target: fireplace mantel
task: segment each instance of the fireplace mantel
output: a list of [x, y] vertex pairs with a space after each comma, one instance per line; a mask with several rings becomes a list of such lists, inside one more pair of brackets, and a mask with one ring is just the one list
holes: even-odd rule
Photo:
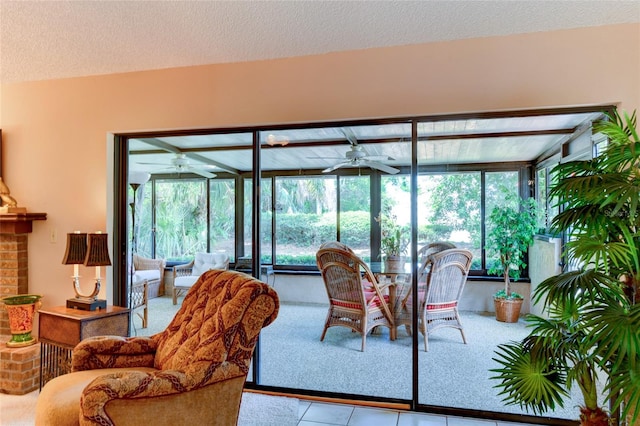
[[46, 220], [47, 213], [4, 213], [0, 215], [0, 234], [24, 234], [32, 232], [32, 222], [35, 220]]

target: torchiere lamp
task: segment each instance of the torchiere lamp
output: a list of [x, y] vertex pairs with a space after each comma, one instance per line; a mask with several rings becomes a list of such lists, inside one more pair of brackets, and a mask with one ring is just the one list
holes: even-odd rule
[[131, 238], [131, 246], [130, 248], [131, 252], [129, 270], [129, 298], [128, 303], [130, 308], [132, 308], [132, 302], [133, 280], [134, 273], [133, 266], [133, 257], [137, 250], [137, 243], [135, 223], [136, 213], [136, 193], [139, 187], [147, 182], [150, 178], [150, 173], [139, 171], [131, 171], [129, 174], [129, 184], [133, 192], [133, 196], [130, 205], [132, 217]]
[[[98, 233], [86, 233], [77, 232], [67, 234], [67, 245], [62, 264], [74, 264], [74, 273], [73, 280], [75, 297], [67, 300], [66, 307], [92, 311], [97, 309], [106, 308], [106, 300], [97, 299], [101, 286], [101, 266], [107, 266], [111, 265], [108, 250], [108, 234]], [[80, 278], [78, 268], [79, 264], [96, 267], [95, 281], [94, 288], [91, 294], [87, 295], [83, 294], [80, 287]]]

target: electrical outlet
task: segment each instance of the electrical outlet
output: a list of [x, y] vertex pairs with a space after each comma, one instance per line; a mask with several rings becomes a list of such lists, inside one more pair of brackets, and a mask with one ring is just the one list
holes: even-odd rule
[[57, 229], [55, 228], [51, 228], [50, 233], [50, 243], [57, 243]]

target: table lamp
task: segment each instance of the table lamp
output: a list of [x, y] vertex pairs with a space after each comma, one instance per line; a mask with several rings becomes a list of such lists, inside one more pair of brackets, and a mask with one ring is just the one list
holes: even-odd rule
[[[97, 309], [106, 308], [106, 300], [102, 300], [97, 298], [101, 285], [101, 266], [107, 266], [111, 265], [108, 250], [108, 234], [98, 233], [86, 233], [77, 232], [67, 234], [67, 245], [62, 264], [74, 264], [73, 286], [74, 284], [75, 297], [67, 300], [66, 307], [92, 311]], [[79, 264], [96, 267], [95, 282], [93, 292], [88, 295], [83, 295], [80, 286], [80, 278], [78, 268]]]

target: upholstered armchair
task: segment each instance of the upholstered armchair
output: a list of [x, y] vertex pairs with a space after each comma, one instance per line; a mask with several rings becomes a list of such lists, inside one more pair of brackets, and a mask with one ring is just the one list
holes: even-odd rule
[[186, 296], [182, 305], [165, 331], [149, 337], [122, 337], [108, 336], [85, 339], [74, 348], [72, 358], [72, 372], [52, 379], [43, 388], [39, 396], [36, 409], [36, 425], [138, 425], [142, 424], [165, 425], [187, 424], [198, 425], [236, 425], [243, 388], [260, 330], [275, 320], [279, 307], [278, 295], [271, 287], [245, 274], [233, 271], [214, 270], [204, 273]]
[[229, 256], [225, 253], [210, 253], [196, 252], [194, 260], [187, 264], [173, 266], [173, 286], [172, 290], [173, 304], [176, 305], [179, 296], [188, 292], [196, 281], [197, 281], [201, 274], [209, 270], [220, 269], [229, 269]]
[[164, 294], [164, 274], [166, 263], [165, 259], [154, 259], [142, 257], [134, 253], [133, 258], [132, 282], [136, 283], [146, 280], [148, 284], [148, 298], [154, 298]]

